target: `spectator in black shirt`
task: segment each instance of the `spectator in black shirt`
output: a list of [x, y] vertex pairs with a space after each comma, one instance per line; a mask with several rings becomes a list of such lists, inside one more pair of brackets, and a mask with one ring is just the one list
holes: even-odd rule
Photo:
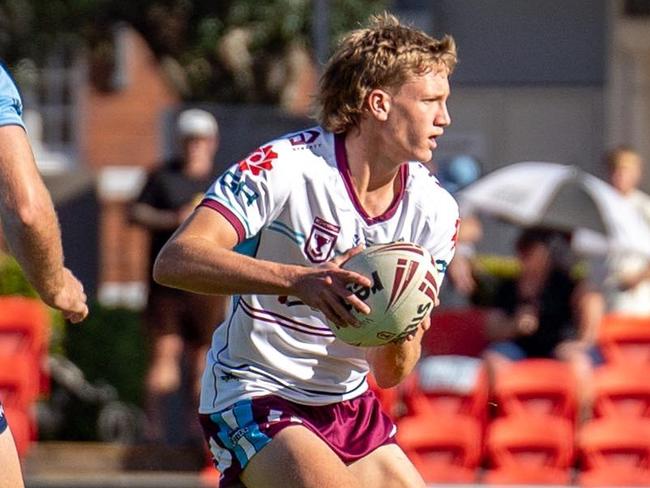
[[[198, 397], [200, 377], [213, 330], [222, 321], [227, 305], [228, 297], [200, 295], [160, 286], [150, 279], [148, 302], [144, 317], [151, 346], [151, 359], [146, 380], [148, 427], [146, 435], [150, 441], [185, 442], [174, 434], [170, 434], [169, 414], [164, 407], [179, 388], [184, 393], [187, 405], [184, 413], [195, 412]], [[182, 111], [177, 122], [177, 131], [182, 147], [182, 155], [164, 163], [150, 175], [140, 195], [131, 210], [131, 220], [149, 230], [151, 236], [150, 267], [163, 246], [199, 202], [214, 178], [214, 159], [219, 143], [218, 124], [209, 112], [197, 109]], [[189, 380], [187, 386], [182, 383], [182, 357], [188, 358]], [[200, 441], [200, 430], [197, 423], [196, 440]]]
[[571, 364], [583, 391], [579, 392], [587, 409], [590, 395], [589, 381], [593, 363], [600, 359], [595, 343], [598, 328], [604, 309], [604, 299], [601, 293], [592, 289], [584, 279], [575, 277], [569, 268], [569, 240], [566, 235], [543, 229], [527, 229], [521, 234], [515, 246], [521, 265], [521, 273], [515, 278], [504, 281], [496, 292], [492, 311], [488, 316], [488, 326], [492, 336], [502, 336], [490, 345], [485, 356], [495, 374], [510, 362], [530, 358], [553, 358], [566, 361]]

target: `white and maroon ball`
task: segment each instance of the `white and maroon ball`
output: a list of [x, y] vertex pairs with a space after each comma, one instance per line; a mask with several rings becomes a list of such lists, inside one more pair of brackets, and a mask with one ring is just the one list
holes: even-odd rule
[[371, 308], [369, 316], [358, 312], [350, 306], [351, 312], [359, 321], [358, 326], [340, 327], [329, 321], [330, 327], [338, 338], [349, 344], [357, 346], [378, 346], [404, 338], [415, 331], [419, 325], [437, 304], [438, 287], [437, 270], [433, 258], [426, 249], [416, 244], [405, 242], [392, 242], [394, 243], [370, 246], [344, 263], [342, 268], [360, 273], [372, 281], [372, 287], [353, 286], [351, 290]]

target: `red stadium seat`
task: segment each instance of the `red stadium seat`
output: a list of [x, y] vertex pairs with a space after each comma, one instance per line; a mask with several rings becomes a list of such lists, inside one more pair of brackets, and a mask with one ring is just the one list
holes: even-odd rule
[[452, 415], [463, 414], [478, 420], [483, 424], [486, 422], [489, 390], [487, 371], [483, 361], [475, 358], [459, 356], [430, 356], [421, 360], [413, 374], [403, 383], [402, 390], [404, 405], [408, 414], [413, 415]]
[[485, 332], [486, 314], [484, 310], [477, 308], [469, 308], [465, 309], [443, 309], [435, 310], [431, 316], [431, 326], [422, 339], [423, 356], [436, 355], [457, 355], [479, 357], [487, 346], [489, 341]]
[[36, 395], [39, 391], [47, 391], [49, 384], [46, 369], [42, 363], [42, 358], [47, 355], [49, 342], [49, 315], [46, 307], [40, 300], [19, 296], [0, 296], [0, 356], [14, 355], [18, 354], [23, 355], [27, 354], [32, 357], [31, 364], [34, 377], [39, 379], [34, 385]]
[[38, 393], [38, 376], [36, 376], [31, 356], [22, 354], [15, 354], [7, 356], [0, 356], [0, 400], [5, 406], [12, 407], [19, 409], [26, 409], [35, 398]]
[[543, 483], [566, 484], [570, 478], [570, 467], [574, 458], [573, 439], [573, 427], [570, 421], [559, 417], [531, 415], [515, 415], [494, 420], [489, 426], [486, 441], [487, 456], [492, 468], [485, 477], [485, 481], [492, 483]]
[[21, 458], [25, 456], [33, 438], [33, 428], [32, 423], [27, 412], [21, 409], [8, 406], [4, 406], [5, 415], [13, 436], [18, 454]]
[[619, 362], [627, 364], [634, 363], [650, 364], [650, 317], [642, 317], [608, 314], [603, 319], [599, 332], [599, 343], [604, 357], [607, 362]]
[[47, 347], [49, 331], [49, 316], [46, 308], [40, 300], [19, 296], [0, 296], [0, 355], [23, 353], [29, 352], [38, 355], [45, 351]]
[[596, 470], [613, 470], [619, 472], [624, 469], [633, 472], [640, 471], [650, 475], [650, 420], [644, 419], [628, 419], [620, 418], [605, 418], [593, 420], [582, 426], [578, 434], [578, 446], [581, 452], [584, 467], [587, 471]]
[[623, 486], [627, 487], [638, 486], [650, 486], [650, 473], [647, 471], [625, 468], [610, 468], [606, 469], [595, 469], [579, 473], [577, 481], [579, 486], [588, 487], [608, 487]]
[[369, 374], [367, 378], [369, 388], [375, 394], [382, 406], [384, 411], [392, 418], [395, 419], [399, 416], [399, 393], [397, 387], [389, 388], [379, 388], [373, 375]]
[[570, 485], [571, 479], [571, 472], [566, 469], [561, 469], [545, 467], [538, 467], [534, 468], [529, 466], [521, 467], [514, 466], [508, 468], [487, 470], [481, 479], [483, 483], [491, 485], [521, 485], [525, 484], [532, 485]]
[[423, 477], [426, 482], [470, 483], [475, 482], [481, 454], [481, 427], [478, 421], [463, 415], [454, 416], [448, 415], [426, 416], [404, 416], [397, 422], [397, 441]]
[[628, 365], [616, 363], [611, 363], [600, 366], [594, 373], [594, 412], [596, 417], [650, 418], [650, 365]]
[[494, 396], [501, 413], [507, 415], [548, 415], [565, 418], [575, 423], [577, 407], [577, 386], [571, 367], [566, 363], [560, 361], [548, 359], [528, 359], [515, 362], [499, 371], [494, 380]]

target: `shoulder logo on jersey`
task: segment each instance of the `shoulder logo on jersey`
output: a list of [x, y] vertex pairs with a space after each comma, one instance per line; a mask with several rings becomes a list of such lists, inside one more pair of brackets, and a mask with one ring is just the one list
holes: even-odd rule
[[266, 145], [257, 149], [246, 158], [238, 163], [239, 169], [241, 172], [250, 171], [255, 176], [256, 176], [265, 170], [271, 170], [273, 167], [272, 162], [279, 156], [273, 149], [273, 145]]
[[321, 263], [329, 260], [331, 256], [340, 231], [340, 227], [334, 224], [330, 223], [319, 217], [316, 217], [312, 226], [311, 232], [304, 246], [304, 252], [312, 263]]
[[259, 194], [254, 189], [250, 188], [242, 178], [242, 173], [228, 170], [220, 177], [219, 182], [223, 187], [231, 192], [236, 198], [242, 198], [246, 205], [246, 206], [250, 206], [259, 198]]
[[320, 136], [320, 132], [314, 129], [310, 129], [290, 137], [289, 140], [292, 146], [298, 146], [311, 144], [315, 142], [318, 138]]

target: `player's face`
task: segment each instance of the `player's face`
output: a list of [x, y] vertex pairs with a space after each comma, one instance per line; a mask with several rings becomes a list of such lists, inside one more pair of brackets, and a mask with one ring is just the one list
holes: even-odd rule
[[437, 146], [437, 138], [441, 136], [451, 121], [447, 106], [447, 101], [450, 91], [447, 69], [441, 68], [413, 78], [400, 87], [398, 91], [392, 95], [390, 109], [387, 122], [389, 143], [396, 152], [395, 156], [400, 160], [413, 160], [426, 162], [432, 159], [433, 152]]

